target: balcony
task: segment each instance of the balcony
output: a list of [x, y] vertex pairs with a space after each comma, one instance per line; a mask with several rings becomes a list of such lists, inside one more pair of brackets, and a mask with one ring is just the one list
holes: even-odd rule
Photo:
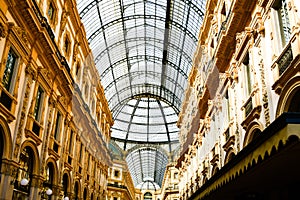
[[[277, 94], [280, 94], [283, 88], [288, 81], [299, 71], [298, 66], [300, 56], [296, 51], [295, 53], [291, 43], [289, 43], [283, 50], [281, 54], [274, 62], [272, 66], [273, 75], [275, 82], [272, 86], [272, 90], [273, 88]], [[295, 41], [299, 41], [296, 38]]]

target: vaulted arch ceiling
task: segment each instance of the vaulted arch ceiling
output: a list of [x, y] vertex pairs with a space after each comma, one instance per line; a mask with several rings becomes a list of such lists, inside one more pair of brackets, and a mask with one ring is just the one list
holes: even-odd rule
[[[112, 110], [115, 123], [112, 129], [112, 139], [124, 152], [138, 145], [138, 150], [131, 151], [126, 159], [136, 186], [149, 181], [160, 185], [165, 170], [150, 178], [152, 167], [145, 168], [134, 160], [141, 159], [141, 154], [145, 155], [149, 161], [156, 163], [154, 167], [166, 165], [166, 161], [170, 159], [179, 146], [178, 139], [178, 130], [176, 124], [187, 84], [187, 78], [192, 66], [193, 55], [196, 48], [199, 31], [204, 14], [206, 0], [77, 0], [77, 8], [86, 30], [86, 35], [92, 51], [96, 66], [100, 74], [106, 97]], [[161, 148], [165, 149], [168, 155], [156, 150]], [[158, 147], [153, 151], [153, 145]]]

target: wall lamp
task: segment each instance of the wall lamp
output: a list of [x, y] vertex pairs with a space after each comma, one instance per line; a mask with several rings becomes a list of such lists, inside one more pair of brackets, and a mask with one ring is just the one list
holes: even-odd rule
[[53, 192], [51, 188], [50, 188], [48, 183], [44, 182], [43, 185], [43, 189], [38, 193], [41, 194], [42, 198], [47, 198], [47, 196], [49, 196], [53, 194]]
[[[25, 178], [24, 178], [20, 181], [20, 185], [23, 186], [27, 186], [29, 184], [29, 180]], [[11, 185], [14, 185], [17, 180], [18, 179], [15, 179], [11, 180]]]

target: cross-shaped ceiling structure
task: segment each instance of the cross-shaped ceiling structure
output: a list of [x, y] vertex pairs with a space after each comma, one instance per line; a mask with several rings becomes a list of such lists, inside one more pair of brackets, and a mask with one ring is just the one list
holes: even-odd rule
[[160, 186], [166, 165], [178, 147], [178, 130], [176, 123], [187, 84], [187, 78], [192, 66], [193, 55], [196, 48], [199, 31], [204, 14], [206, 0], [77, 0], [77, 8], [85, 28], [88, 41], [92, 50], [95, 63], [101, 77], [101, 80], [115, 123], [112, 129], [112, 140], [122, 149], [129, 152], [126, 159], [136, 187], [147, 185]]

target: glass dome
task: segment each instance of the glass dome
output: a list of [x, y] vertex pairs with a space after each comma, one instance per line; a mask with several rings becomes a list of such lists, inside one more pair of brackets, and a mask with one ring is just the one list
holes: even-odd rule
[[[121, 0], [117, 1], [105, 0], [77, 0], [77, 8], [86, 31], [86, 35], [91, 48], [95, 64], [99, 72], [101, 80], [115, 123], [112, 129], [112, 139], [122, 150], [128, 152], [126, 159], [128, 166], [132, 166], [130, 171], [136, 186], [145, 182], [144, 174], [149, 174], [155, 184], [161, 184], [164, 172], [153, 174], [156, 168], [155, 166], [143, 168], [135, 163], [144, 163], [139, 155], [138, 151], [150, 161], [153, 155], [153, 150], [144, 150], [150, 146], [154, 148], [154, 155], [161, 155], [153, 158], [154, 163], [162, 163], [166, 166], [168, 160], [172, 160], [174, 151], [178, 148], [178, 130], [176, 126], [177, 116], [180, 110], [187, 84], [188, 76], [192, 67], [194, 53], [196, 49], [201, 24], [203, 20], [206, 0]], [[116, 149], [114, 155], [118, 156]]]
[[[115, 118], [115, 122], [112, 131], [112, 139], [119, 141], [120, 147], [124, 150], [128, 150], [132, 145], [130, 144], [145, 143], [154, 143], [169, 144], [169, 148], [168, 151], [172, 151], [171, 144], [178, 142], [178, 132], [179, 130], [176, 124], [178, 119], [178, 116], [175, 110], [169, 105], [161, 100], [150, 97], [143, 97], [130, 100], [123, 107]], [[124, 144], [120, 144], [121, 141]]]

